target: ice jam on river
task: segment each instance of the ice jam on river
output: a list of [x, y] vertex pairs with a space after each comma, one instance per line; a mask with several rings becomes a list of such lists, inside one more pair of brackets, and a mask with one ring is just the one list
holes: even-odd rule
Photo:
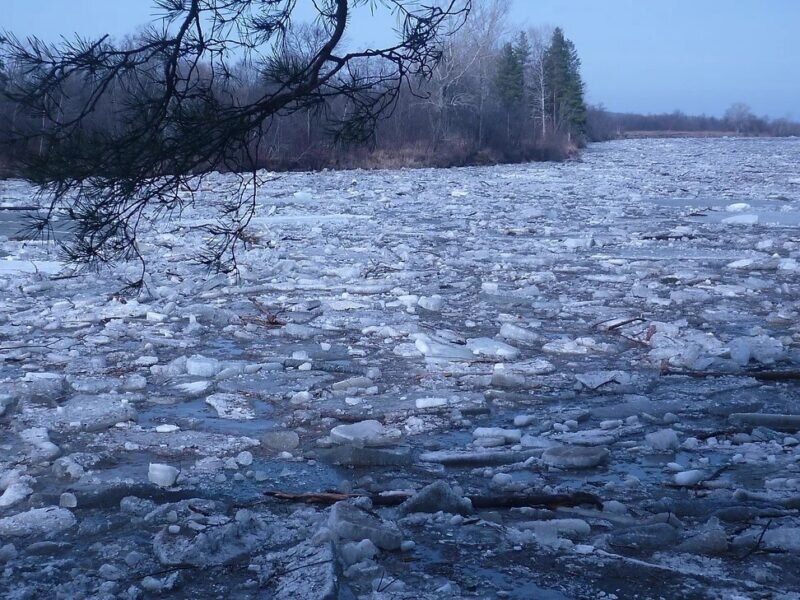
[[0, 595], [7, 598], [541, 598], [800, 598], [800, 280], [800, 140], [623, 140], [592, 146], [576, 162], [461, 169], [281, 174], [262, 187], [237, 278], [212, 274], [194, 262], [205, 241], [193, 226], [214, 219], [213, 205], [229, 185], [229, 176], [213, 175], [182, 219], [158, 222], [139, 237], [149, 268], [145, 290], [135, 299], [117, 294], [125, 280], [137, 277], [139, 264], [72, 276], [52, 247], [15, 236], [21, 213], [7, 208], [32, 204], [33, 190], [19, 181], [0, 181]]

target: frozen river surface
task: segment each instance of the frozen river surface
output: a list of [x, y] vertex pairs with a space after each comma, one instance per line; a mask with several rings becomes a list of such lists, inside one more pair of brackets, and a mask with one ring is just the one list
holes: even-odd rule
[[[140, 238], [150, 266], [146, 289], [137, 299], [118, 295], [125, 282], [137, 276], [138, 264], [73, 276], [50, 247], [15, 236], [19, 213], [0, 208], [0, 393], [0, 595], [4, 598], [514, 598], [800, 598], [800, 229], [800, 140], [626, 140], [592, 146], [576, 162], [446, 170], [283, 174], [262, 186], [237, 279], [211, 274], [193, 262], [204, 242], [196, 227], [214, 216], [208, 207], [224, 193], [228, 179], [215, 175], [206, 181], [193, 209], [180, 220], [160, 222]], [[33, 191], [22, 182], [0, 182], [0, 206], [30, 206]], [[263, 495], [267, 492], [337, 492], [310, 504]]]

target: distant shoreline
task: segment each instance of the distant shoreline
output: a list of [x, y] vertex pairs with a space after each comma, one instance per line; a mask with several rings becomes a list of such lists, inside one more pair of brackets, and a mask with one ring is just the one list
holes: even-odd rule
[[732, 131], [626, 131], [619, 134], [615, 139], [636, 139], [659, 138], [774, 138], [778, 139], [786, 136], [752, 135], [743, 134]]

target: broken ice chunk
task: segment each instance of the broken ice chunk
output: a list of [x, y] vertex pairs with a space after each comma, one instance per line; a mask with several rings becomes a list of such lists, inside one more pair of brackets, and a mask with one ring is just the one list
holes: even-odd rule
[[722, 223], [730, 225], [756, 225], [759, 221], [759, 216], [756, 214], [742, 214], [724, 218], [722, 221]]
[[337, 382], [332, 385], [333, 390], [343, 391], [351, 389], [362, 389], [371, 387], [374, 383], [370, 378], [362, 376], [356, 376], [358, 377], [353, 377]]
[[206, 403], [213, 407], [216, 411], [218, 416], [223, 419], [238, 420], [251, 420], [255, 418], [255, 412], [248, 399], [239, 395], [227, 393], [219, 393], [210, 395], [206, 399]]
[[191, 397], [203, 396], [212, 386], [212, 382], [202, 380], [200, 381], [182, 383], [174, 386], [177, 390]]
[[646, 435], [645, 438], [648, 444], [655, 450], [666, 451], [676, 449], [679, 447], [680, 443], [676, 432], [672, 429], [663, 429]]
[[520, 353], [518, 349], [510, 345], [490, 338], [483, 337], [479, 338], [468, 339], [466, 344], [473, 354], [480, 356], [498, 357], [512, 360], [518, 357]]
[[254, 458], [251, 452], [247, 451], [241, 451], [235, 458], [237, 463], [243, 466], [248, 466], [252, 465]]
[[420, 297], [418, 301], [418, 305], [422, 308], [431, 312], [439, 312], [442, 310], [444, 302], [442, 296], [438, 295], [434, 295], [430, 296], [424, 296]]
[[540, 542], [548, 540], [554, 540], [561, 537], [565, 537], [572, 540], [584, 539], [590, 535], [591, 529], [590, 524], [581, 519], [569, 518], [563, 519], [552, 519], [544, 521], [523, 522], [516, 525], [520, 529], [532, 529]]
[[171, 487], [177, 479], [179, 472], [177, 468], [161, 463], [150, 463], [148, 471], [148, 480], [156, 485], [160, 487]]
[[50, 441], [47, 428], [41, 427], [34, 427], [21, 431], [19, 434], [20, 438], [35, 448], [35, 455], [44, 459], [49, 460], [57, 456], [60, 452], [59, 447]]
[[678, 540], [678, 532], [673, 526], [667, 523], [656, 523], [654, 524], [634, 527], [611, 534], [611, 542], [616, 546], [643, 551], [651, 551], [663, 549], [673, 546]]
[[351, 424], [340, 425], [333, 428], [330, 433], [331, 441], [335, 444], [350, 444], [364, 446], [383, 446], [396, 444], [402, 438], [402, 433], [397, 429], [384, 427], [381, 423], [375, 420], [366, 420]]
[[416, 398], [415, 403], [416, 408], [421, 409], [439, 408], [446, 406], [449, 404], [448, 398], [426, 397], [424, 398]]
[[770, 365], [783, 358], [785, 351], [782, 343], [778, 340], [765, 335], [751, 337], [743, 337], [735, 338], [730, 344], [730, 356], [738, 365], [745, 366], [752, 360], [765, 365]]
[[2, 417], [9, 408], [15, 404], [15, 400], [13, 396], [6, 394], [0, 394], [0, 417]]
[[741, 212], [750, 209], [751, 205], [747, 203], [741, 202], [739, 203], [734, 203], [726, 206], [726, 212]]
[[186, 370], [189, 375], [206, 378], [212, 378], [222, 369], [219, 361], [215, 359], [206, 357], [199, 355], [195, 355], [188, 358], [186, 362]]
[[517, 429], [510, 430], [497, 427], [478, 427], [473, 432], [473, 437], [477, 440], [481, 438], [500, 438], [505, 444], [514, 444], [519, 443], [522, 435], [521, 431]]
[[402, 536], [400, 531], [394, 523], [384, 521], [346, 502], [338, 502], [331, 508], [328, 521], [328, 527], [338, 537], [345, 540], [361, 540], [368, 539], [377, 547], [386, 550], [399, 550], [402, 540]]
[[155, 427], [155, 431], [158, 433], [173, 433], [180, 430], [179, 426], [172, 424], [161, 424]]
[[445, 481], [440, 480], [425, 487], [400, 505], [398, 509], [400, 514], [423, 513], [434, 513], [440, 511], [455, 514], [467, 515], [471, 514], [473, 509], [471, 501], [458, 493]]
[[0, 497], [0, 508], [4, 508], [12, 506], [20, 502], [33, 493], [33, 489], [24, 481], [17, 480], [8, 485]]
[[593, 371], [575, 375], [576, 380], [591, 390], [596, 390], [608, 384], [613, 383], [621, 385], [629, 385], [633, 379], [630, 374], [620, 371]]
[[695, 469], [680, 472], [675, 474], [673, 477], [675, 484], [681, 486], [692, 486], [699, 483], [706, 478], [706, 473], [702, 470]]
[[57, 424], [63, 427], [76, 427], [90, 431], [97, 431], [111, 427], [120, 422], [133, 421], [137, 419], [137, 412], [127, 399], [108, 394], [95, 396], [81, 395], [75, 396], [59, 409]]
[[63, 508], [77, 508], [77, 497], [73, 493], [69, 492], [65, 492], [60, 495], [59, 506]]
[[566, 339], [556, 340], [547, 343], [542, 346], [542, 351], [559, 354], [588, 354], [589, 349], [585, 346], [579, 344], [575, 341]]
[[482, 450], [480, 451], [437, 451], [422, 453], [419, 458], [422, 462], [429, 462], [455, 466], [469, 466], [476, 467], [481, 466], [510, 464], [522, 462], [533, 456], [538, 456], [539, 450], [518, 451], [506, 450], [494, 450], [488, 451]]
[[350, 566], [365, 560], [372, 560], [379, 552], [378, 548], [368, 539], [364, 539], [359, 542], [352, 542], [341, 545], [339, 549], [340, 556], [345, 566]]
[[437, 360], [470, 361], [474, 359], [473, 352], [467, 347], [460, 345], [448, 343], [425, 334], [420, 334], [416, 336], [415, 343], [416, 348], [427, 358]]
[[400, 446], [388, 448], [361, 447], [348, 444], [333, 447], [319, 455], [322, 459], [333, 464], [358, 467], [408, 466], [412, 464], [411, 448], [406, 446]]
[[563, 243], [566, 248], [570, 250], [575, 250], [585, 248], [589, 248], [593, 246], [594, 242], [593, 238], [590, 237], [586, 238], [569, 238], [565, 239]]
[[500, 329], [499, 336], [505, 339], [525, 343], [532, 343], [539, 340], [539, 335], [527, 329], [510, 323], [504, 323]]
[[262, 444], [273, 450], [284, 451], [293, 450], [299, 446], [299, 435], [294, 431], [273, 431], [265, 434], [261, 439]]
[[57, 507], [34, 508], [28, 511], [0, 519], [0, 537], [20, 537], [25, 536], [52, 537], [76, 525], [77, 521], [72, 512], [64, 508]]
[[560, 446], [548, 448], [542, 453], [542, 461], [549, 466], [565, 469], [582, 469], [595, 467], [601, 464], [607, 460], [609, 453], [606, 447], [596, 446], [591, 446], [587, 447], [579, 446]]

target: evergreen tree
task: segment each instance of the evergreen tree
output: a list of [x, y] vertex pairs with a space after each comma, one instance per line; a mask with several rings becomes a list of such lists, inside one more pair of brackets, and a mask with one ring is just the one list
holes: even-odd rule
[[574, 135], [582, 138], [586, 133], [587, 111], [584, 99], [584, 85], [580, 73], [580, 59], [572, 42], [566, 38], [560, 28], [555, 28], [550, 46], [545, 55], [545, 67], [549, 93], [548, 98], [548, 111], [556, 125], [565, 130], [570, 137]]
[[521, 33], [514, 43], [506, 43], [502, 48], [498, 63], [496, 78], [497, 92], [507, 117], [507, 134], [510, 138], [512, 114], [519, 113], [524, 104], [526, 88], [525, 75], [525, 66], [529, 58], [530, 48], [525, 34]]
[[513, 47], [516, 64], [518, 71], [517, 76], [524, 93], [525, 85], [525, 71], [530, 59], [531, 51], [531, 47], [525, 32], [521, 30]]
[[506, 43], [503, 48], [499, 60], [496, 78], [497, 92], [500, 99], [505, 109], [509, 111], [518, 106], [522, 101], [524, 93], [524, 81], [522, 65], [514, 46], [510, 43]]

